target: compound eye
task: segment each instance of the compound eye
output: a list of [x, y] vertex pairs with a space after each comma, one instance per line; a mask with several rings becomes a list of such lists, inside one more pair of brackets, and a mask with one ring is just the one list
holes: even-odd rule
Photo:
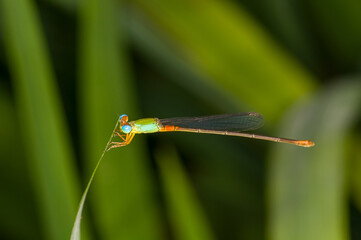
[[127, 134], [131, 132], [132, 128], [130, 125], [125, 125], [121, 127], [123, 133]]

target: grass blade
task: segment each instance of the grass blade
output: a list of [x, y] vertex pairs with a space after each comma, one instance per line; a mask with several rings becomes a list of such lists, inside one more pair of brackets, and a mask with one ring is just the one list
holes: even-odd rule
[[73, 229], [71, 235], [71, 240], [80, 240], [81, 238], [81, 219], [85, 201], [90, 187], [92, 183], [94, 177], [106, 152], [113, 137], [113, 135], [118, 125], [118, 119], [117, 121], [111, 135], [105, 148], [95, 167], [89, 180], [86, 189], [85, 189], [81, 199], [75, 221], [74, 222]]
[[33, 183], [45, 232], [46, 239], [65, 239], [69, 237], [71, 226], [71, 220], [76, 209], [76, 193], [79, 186], [75, 174], [73, 163], [73, 157], [69, 142], [69, 138], [59, 97], [56, 87], [44, 39], [39, 22], [36, 10], [31, 0], [17, 1], [5, 0], [0, 2], [2, 11], [0, 15], [3, 25], [6, 48], [8, 52], [10, 67], [14, 81], [13, 81], [22, 129], [21, 133], [24, 137], [24, 145], [29, 154], [29, 168]]
[[[24, 152], [18, 150], [18, 145], [14, 145], [14, 141], [21, 145], [22, 141], [18, 136], [18, 132], [20, 125], [16, 115], [16, 111], [13, 100], [6, 87], [0, 83], [0, 112], [3, 113], [0, 119], [0, 187], [1, 191], [0, 206], [7, 206], [1, 209], [0, 220], [0, 227], [2, 234], [8, 238], [15, 239], [41, 239], [41, 234], [39, 220], [37, 213], [37, 208], [33, 201], [34, 195], [29, 186], [30, 179]], [[23, 200], [28, 198], [28, 202]], [[4, 79], [0, 78], [0, 82]], [[22, 228], [22, 231], [17, 230]]]
[[157, 156], [158, 164], [160, 168], [161, 178], [170, 216], [176, 237], [176, 239], [183, 240], [207, 240], [214, 239], [212, 232], [201, 209], [200, 203], [197, 200], [194, 192], [184, 170], [176, 156], [175, 150], [169, 150], [168, 146], [166, 151], [160, 152]]
[[269, 224], [269, 239], [276, 240], [300, 239], [319, 240], [339, 240], [348, 239], [347, 218], [347, 192], [345, 188], [345, 154], [347, 131], [355, 122], [361, 99], [361, 86], [359, 81], [339, 81], [339, 83], [316, 96], [311, 105], [295, 110], [283, 125], [283, 132], [302, 137], [307, 136], [316, 141], [316, 146], [311, 149], [292, 148], [279, 145], [273, 152], [270, 160], [269, 193], [269, 209], [270, 213]]
[[[91, 0], [80, 3], [80, 39], [79, 43], [80, 49], [80, 81], [78, 86], [80, 99], [79, 106], [83, 154], [86, 160], [86, 169], [90, 172], [97, 161], [97, 157], [102, 150], [104, 145], [103, 139], [107, 138], [106, 134], [111, 131], [108, 126], [112, 126], [114, 116], [127, 113], [131, 121], [136, 118], [137, 108], [137, 93], [134, 88], [125, 52], [123, 36], [117, 24], [119, 6], [116, 0]], [[152, 179], [148, 170], [147, 159], [140, 136], [136, 138], [124, 151], [110, 151], [98, 172], [98, 177], [90, 198], [93, 204], [93, 213], [95, 217], [95, 225], [101, 239], [160, 239], [160, 229], [156, 203], [153, 198], [153, 190]]]
[[219, 91], [226, 91], [240, 107], [246, 106], [250, 109], [256, 109], [264, 114], [270, 121], [275, 120], [283, 109], [300, 97], [314, 89], [314, 79], [290, 56], [285, 53], [250, 17], [242, 8], [227, 1], [200, 1], [189, 3], [182, 1], [150, 0], [136, 0], [136, 4], [177, 46], [182, 52], [184, 60], [190, 63], [208, 76], [207, 83], [218, 87]]

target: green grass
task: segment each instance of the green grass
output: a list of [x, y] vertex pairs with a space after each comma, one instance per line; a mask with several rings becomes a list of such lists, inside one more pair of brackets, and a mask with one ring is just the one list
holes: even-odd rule
[[18, 133], [22, 135], [27, 157], [32, 186], [38, 206], [41, 206], [39, 214], [44, 228], [44, 237], [51, 239], [63, 239], [69, 236], [69, 229], [74, 216], [78, 193], [80, 191], [78, 178], [75, 172], [74, 158], [67, 128], [65, 124], [65, 119], [53, 74], [51, 65], [44, 38], [39, 22], [36, 9], [31, 1], [1, 1], [4, 39], [9, 61], [9, 66], [13, 74], [13, 84], [17, 106], [18, 116], [22, 118]]
[[21, 1], [1, 0], [0, 5], [0, 184], [1, 193], [0, 239], [69, 239], [81, 195], [119, 115], [126, 113], [131, 120], [144, 117], [170, 117], [253, 111], [263, 113], [266, 125], [256, 133], [283, 137], [315, 140], [317, 146], [309, 149], [248, 139], [184, 133], [139, 135], [128, 146], [107, 152], [97, 173], [85, 204], [81, 230], [83, 239], [265, 239], [273, 240], [294, 239], [356, 239], [360, 234], [361, 207], [359, 132], [360, 112], [360, 61], [361, 57], [360, 4], [354, 1], [331, 1], [327, 6], [318, 1], [213, 1], [195, 1], [138, 0], [134, 1], [98, 0], [80, 1], [58, 0]]

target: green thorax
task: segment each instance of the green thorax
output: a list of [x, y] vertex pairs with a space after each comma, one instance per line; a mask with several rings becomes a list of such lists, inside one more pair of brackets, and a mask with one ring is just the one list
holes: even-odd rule
[[160, 127], [158, 123], [158, 119], [156, 118], [143, 118], [145, 119], [141, 119], [134, 121], [130, 122], [130, 126], [131, 125], [133, 129], [131, 130], [134, 131], [136, 133], [151, 133], [158, 132], [160, 129]]

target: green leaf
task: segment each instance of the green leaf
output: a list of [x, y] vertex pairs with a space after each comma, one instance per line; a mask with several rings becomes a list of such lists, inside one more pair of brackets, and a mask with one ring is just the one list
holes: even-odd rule
[[47, 239], [67, 239], [70, 234], [72, 220], [75, 214], [75, 207], [77, 202], [78, 182], [76, 178], [73, 164], [74, 160], [62, 109], [55, 83], [43, 35], [40, 26], [36, 10], [31, 0], [20, 1], [4, 0], [1, 4], [1, 18], [3, 25], [5, 42], [9, 60], [9, 64], [13, 78], [13, 83], [19, 116], [21, 120], [21, 133], [24, 139], [24, 145], [29, 154], [29, 168], [36, 197]]
[[198, 1], [190, 3], [182, 1], [150, 0], [146, 1], [136, 0], [136, 6], [144, 12], [151, 21], [155, 23], [177, 47], [183, 56], [183, 60], [188, 62], [208, 76], [207, 83], [227, 93], [237, 106], [255, 110], [263, 113], [271, 121], [276, 119], [284, 109], [298, 98], [310, 92], [314, 88], [313, 78], [290, 56], [285, 53], [267, 34], [264, 30], [257, 25], [243, 9], [228, 2], [222, 1]]
[[214, 239], [212, 232], [202, 211], [202, 207], [198, 200], [185, 171], [182, 166], [174, 149], [165, 146], [161, 151], [160, 149], [157, 158], [158, 164], [160, 168], [161, 179], [163, 186], [166, 202], [173, 228], [175, 233], [176, 239], [181, 240], [205, 240]]
[[346, 165], [345, 153], [347, 132], [355, 122], [361, 101], [361, 85], [359, 81], [348, 81], [344, 79], [336, 84], [315, 96], [308, 104], [293, 110], [285, 121], [282, 130], [283, 135], [314, 139], [316, 145], [312, 148], [303, 148], [279, 145], [275, 147], [271, 154], [270, 161], [268, 194], [269, 198], [269, 239], [275, 240], [298, 239], [337, 240], [348, 239], [347, 218], [347, 192], [345, 186], [345, 169]]
[[[126, 27], [127, 33], [141, 55], [147, 59], [152, 65], [152, 67], [166, 75], [168, 81], [173, 81], [176, 85], [186, 89], [187, 91], [218, 108], [220, 112], [234, 112], [239, 110], [239, 104], [235, 104], [226, 92], [219, 91], [219, 89], [212, 85], [207, 83], [207, 77], [191, 64], [185, 61], [172, 44], [156, 26], [138, 10], [134, 8], [130, 8], [125, 14], [127, 19], [124, 23]], [[173, 114], [158, 103], [159, 109], [152, 108], [156, 112], [167, 111], [167, 114]], [[154, 92], [148, 91], [144, 97], [154, 97]], [[164, 98], [160, 97], [162, 102]]]
[[[40, 234], [39, 217], [37, 213], [37, 209], [33, 200], [34, 196], [29, 186], [29, 174], [27, 170], [27, 164], [23, 150], [19, 152], [19, 146], [22, 146], [22, 140], [18, 137], [20, 125], [17, 118], [13, 100], [5, 87], [0, 83], [0, 112], [7, 114], [2, 114], [0, 120], [0, 186], [1, 192], [0, 205], [5, 207], [2, 208], [0, 216], [0, 223], [2, 235], [12, 239], [40, 239]], [[28, 202], [23, 200], [28, 198]], [[22, 231], [17, 230], [22, 228]]]
[[353, 145], [354, 147], [352, 153], [352, 160], [353, 160], [350, 165], [350, 170], [351, 190], [352, 196], [355, 203], [360, 212], [361, 208], [361, 158], [361, 150], [359, 147], [361, 143], [360, 137], [357, 135]]
[[109, 148], [108, 148], [113, 138], [113, 135], [115, 131], [118, 126], [118, 119], [117, 121], [106, 146], [94, 169], [91, 176], [86, 188], [83, 193], [82, 198], [81, 198], [77, 213], [74, 223], [71, 235], [71, 240], [80, 240], [81, 238], [81, 221], [85, 202], [89, 190], [94, 178], [97, 171], [102, 161], [105, 154]]
[[[79, 44], [80, 50], [80, 81], [78, 86], [80, 99], [80, 118], [82, 151], [86, 161], [86, 170], [90, 173], [93, 169], [104, 146], [109, 133], [112, 129], [114, 120], [121, 114], [128, 113], [130, 120], [135, 119], [138, 111], [137, 98], [126, 57], [123, 36], [119, 30], [117, 23], [118, 17], [117, 12], [119, 5], [113, 0], [91, 0], [82, 2], [80, 6], [80, 40]], [[138, 136], [130, 145], [120, 151], [116, 149], [109, 152], [105, 157], [94, 183], [94, 189], [90, 192], [95, 220], [101, 239], [161, 239], [160, 232], [160, 221], [154, 196], [152, 177], [149, 172], [148, 159], [144, 150], [144, 144]]]

